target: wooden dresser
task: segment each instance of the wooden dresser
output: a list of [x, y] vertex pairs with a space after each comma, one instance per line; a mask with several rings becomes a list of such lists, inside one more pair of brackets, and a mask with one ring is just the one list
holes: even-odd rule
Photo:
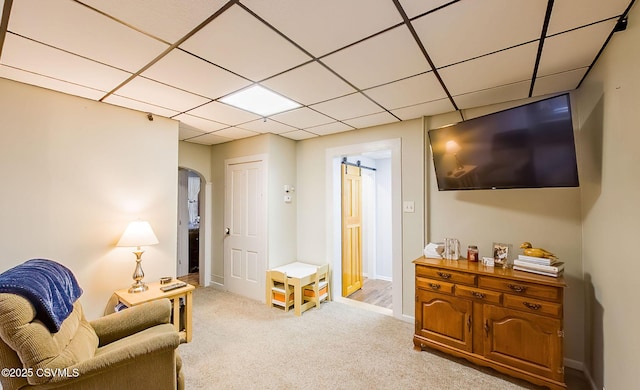
[[415, 260], [416, 292], [414, 346], [419, 349], [430, 347], [468, 360], [476, 364], [491, 367], [500, 372], [554, 389], [565, 389], [563, 358], [563, 296], [565, 283], [562, 277], [555, 278], [509, 269], [487, 267], [478, 262], [454, 261], [421, 257]]

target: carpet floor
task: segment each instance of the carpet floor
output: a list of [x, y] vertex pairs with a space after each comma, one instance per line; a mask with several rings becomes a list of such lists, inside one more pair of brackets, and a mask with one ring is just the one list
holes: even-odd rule
[[413, 325], [388, 316], [337, 302], [323, 303], [320, 308], [313, 308], [296, 317], [292, 310], [287, 312], [241, 296], [209, 288], [197, 288], [194, 292], [193, 325], [193, 339], [191, 343], [181, 345], [178, 350], [182, 358], [187, 389], [437, 389], [540, 389], [523, 381], [505, 376], [493, 370], [474, 366], [461, 359], [452, 358], [435, 351], [415, 351], [412, 344]]

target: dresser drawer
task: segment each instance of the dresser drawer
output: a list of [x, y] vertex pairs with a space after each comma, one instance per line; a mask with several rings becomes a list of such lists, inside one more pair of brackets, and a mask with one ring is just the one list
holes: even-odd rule
[[562, 311], [562, 305], [558, 303], [548, 302], [531, 299], [527, 297], [505, 294], [503, 306], [511, 308], [521, 310], [533, 313], [553, 316], [556, 317], [561, 317]]
[[551, 286], [549, 286], [505, 279], [501, 279], [483, 276], [478, 279], [478, 287], [494, 289], [522, 296], [560, 301], [562, 294], [562, 289]]
[[455, 295], [459, 297], [469, 298], [477, 300], [488, 303], [500, 304], [501, 300], [502, 293], [494, 291], [485, 290], [477, 288], [470, 287], [458, 285], [455, 289]]
[[434, 268], [418, 265], [416, 267], [416, 276], [421, 276], [437, 280], [470, 285], [475, 285], [476, 280], [477, 276], [473, 274], [460, 272], [437, 268]]
[[416, 277], [416, 287], [437, 292], [446, 294], [453, 295], [454, 291], [454, 284], [438, 280], [429, 279], [420, 277]]

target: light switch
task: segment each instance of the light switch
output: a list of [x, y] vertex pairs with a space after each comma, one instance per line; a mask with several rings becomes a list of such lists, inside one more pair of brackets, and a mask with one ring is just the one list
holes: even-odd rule
[[415, 205], [414, 201], [404, 201], [403, 204], [403, 211], [406, 213], [411, 213], [415, 212]]

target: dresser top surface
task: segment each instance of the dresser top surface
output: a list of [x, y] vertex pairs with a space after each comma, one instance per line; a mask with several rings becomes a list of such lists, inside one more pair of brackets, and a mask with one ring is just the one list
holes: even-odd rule
[[485, 266], [480, 262], [469, 262], [466, 260], [450, 260], [431, 258], [427, 258], [423, 256], [413, 261], [414, 264], [444, 269], [496, 277], [542, 284], [557, 287], [567, 287], [562, 274], [557, 277], [545, 276], [523, 271], [514, 270], [511, 268], [491, 267]]

